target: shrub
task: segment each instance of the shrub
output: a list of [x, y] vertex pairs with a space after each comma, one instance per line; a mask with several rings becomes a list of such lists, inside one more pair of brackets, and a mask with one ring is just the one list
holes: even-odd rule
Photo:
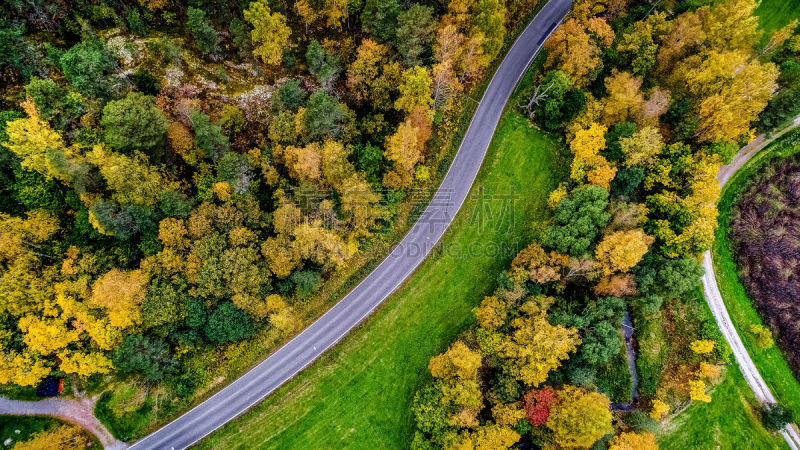
[[635, 166], [620, 169], [617, 173], [611, 184], [611, 194], [615, 196], [630, 196], [645, 178], [644, 171], [641, 167]]
[[151, 155], [159, 154], [164, 144], [167, 130], [169, 126], [166, 116], [155, 104], [155, 99], [139, 92], [131, 92], [124, 98], [120, 100], [109, 102], [103, 109], [101, 124], [105, 129], [104, 140], [115, 150], [128, 154], [134, 150], [141, 150]]
[[640, 395], [648, 397], [654, 396], [660, 383], [662, 365], [658, 362], [652, 362], [639, 358], [637, 361], [637, 366], [639, 378], [639, 384], [638, 388]]
[[663, 297], [656, 295], [648, 295], [637, 299], [637, 304], [642, 314], [647, 315], [651, 315], [656, 313], [660, 310], [663, 303]]
[[329, 90], [333, 81], [338, 75], [340, 69], [338, 58], [323, 49], [321, 45], [317, 40], [313, 40], [308, 46], [307, 51], [305, 56], [308, 69], [316, 78], [320, 85]]
[[133, 81], [137, 90], [147, 95], [154, 95], [158, 94], [161, 88], [160, 84], [157, 78], [147, 72], [140, 71], [136, 71], [133, 76]]
[[12, 77], [17, 74], [26, 80], [36, 73], [42, 72], [38, 67], [38, 60], [40, 56], [36, 50], [23, 35], [24, 28], [20, 26], [5, 26], [5, 21], [0, 18], [0, 68], [4, 73], [8, 71]]
[[193, 394], [201, 380], [197, 373], [193, 371], [190, 371], [183, 374], [175, 379], [175, 394], [179, 397], [186, 398]]
[[781, 405], [776, 403], [768, 403], [762, 405], [759, 409], [761, 420], [765, 428], [771, 431], [778, 431], [794, 420], [792, 412]]
[[128, 24], [129, 29], [134, 33], [140, 36], [144, 36], [147, 34], [148, 28], [146, 24], [142, 18], [138, 8], [135, 7], [130, 9], [126, 16], [126, 20]]
[[609, 363], [597, 369], [597, 385], [600, 391], [606, 393], [612, 402], [619, 403], [631, 402], [631, 375], [629, 370], [626, 350], [623, 348], [613, 357]]
[[382, 148], [368, 143], [356, 145], [350, 156], [351, 161], [357, 170], [364, 172], [368, 181], [372, 183], [378, 183], [383, 172], [383, 167], [384, 161]]
[[63, 130], [69, 125], [77, 121], [86, 109], [86, 107], [79, 95], [62, 88], [48, 78], [42, 79], [38, 78], [34, 78], [25, 87], [26, 94], [30, 97], [42, 118], [49, 121], [56, 128]]
[[305, 126], [309, 140], [314, 141], [322, 139], [327, 137], [332, 138], [336, 138], [340, 131], [339, 127], [344, 118], [344, 108], [335, 98], [331, 96], [323, 89], [317, 89], [310, 97], [306, 107], [305, 116]]
[[241, 109], [231, 105], [225, 105], [222, 110], [219, 121], [221, 126], [230, 132], [237, 134], [242, 132], [245, 122], [245, 118]]
[[204, 327], [205, 334], [210, 341], [217, 343], [242, 340], [251, 337], [254, 331], [252, 323], [248, 315], [230, 302], [224, 302], [217, 307], [209, 317], [207, 322]]
[[199, 51], [204, 55], [216, 53], [218, 49], [219, 37], [217, 33], [211, 25], [204, 11], [190, 6], [187, 10], [187, 23]]
[[556, 208], [554, 218], [555, 224], [548, 229], [545, 239], [545, 244], [561, 253], [568, 253], [573, 256], [579, 257], [584, 255], [588, 252], [601, 228], [608, 223], [610, 216], [606, 211], [608, 203], [608, 192], [601, 187], [592, 185], [578, 188], [559, 202]]
[[166, 342], [159, 338], [138, 334], [126, 336], [122, 343], [112, 353], [112, 360], [115, 369], [125, 374], [137, 374], [143, 376], [145, 380], [152, 382], [160, 381], [168, 373], [173, 373], [178, 368], [178, 363], [170, 354], [169, 347]]
[[107, 78], [107, 74], [113, 66], [112, 59], [101, 43], [84, 41], [75, 45], [60, 57], [60, 64], [65, 77], [79, 92], [96, 97], [107, 97], [110, 93], [110, 84]]
[[228, 26], [234, 46], [237, 50], [238, 57], [241, 59], [246, 59], [252, 57], [252, 44], [249, 26], [239, 18], [233, 18]]
[[197, 109], [190, 112], [190, 119], [193, 125], [195, 132], [195, 145], [204, 151], [207, 157], [218, 158], [228, 152], [230, 146], [228, 137], [222, 132], [222, 128], [218, 125], [211, 122], [210, 118], [205, 114]]
[[626, 415], [623, 420], [633, 431], [639, 432], [654, 433], [658, 431], [659, 425], [658, 421], [657, 421], [642, 411], [636, 410]]
[[272, 106], [277, 113], [279, 111], [290, 110], [294, 111], [304, 104], [307, 98], [307, 92], [300, 87], [300, 80], [289, 80], [283, 84], [272, 98]]
[[192, 210], [192, 201], [180, 192], [173, 190], [168, 190], [166, 191], [162, 191], [159, 195], [159, 207], [165, 216], [180, 218], [186, 218]]
[[416, 392], [411, 407], [411, 412], [414, 416], [416, 425], [421, 431], [435, 439], [440, 436], [449, 428], [447, 411], [442, 407], [443, 397], [441, 390], [434, 384], [429, 384]]
[[91, 217], [101, 233], [112, 235], [122, 240], [128, 239], [138, 232], [139, 228], [134, 218], [127, 210], [116, 203], [111, 201], [99, 200], [92, 205], [91, 210]]
[[318, 289], [321, 279], [320, 272], [311, 271], [305, 270], [307, 271], [296, 271], [290, 276], [290, 280], [294, 283], [295, 291], [299, 296], [304, 297], [309, 295]]
[[204, 305], [202, 301], [195, 298], [186, 299], [186, 326], [192, 328], [199, 328], [206, 324], [207, 315], [206, 312], [206, 305]]
[[774, 345], [774, 340], [771, 332], [768, 328], [763, 325], [759, 324], [750, 324], [749, 331], [756, 336], [758, 347], [764, 350], [770, 348]]

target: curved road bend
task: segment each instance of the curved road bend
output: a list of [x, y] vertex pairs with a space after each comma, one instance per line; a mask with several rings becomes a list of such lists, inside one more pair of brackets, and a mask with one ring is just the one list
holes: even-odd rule
[[[753, 362], [733, 324], [723, 300], [716, 281], [710, 251], [706, 251], [703, 256], [703, 266], [705, 270], [702, 280], [705, 297], [719, 328], [732, 350], [741, 372], [754, 393], [758, 401], [762, 403], [775, 403], [775, 399]], [[800, 125], [800, 115], [790, 126], [785, 128], [768, 139], [763, 135], [758, 136], [754, 141], [742, 148], [732, 160], [730, 164], [722, 166], [717, 176], [721, 189], [731, 177], [751, 158], [770, 143], [792, 129]], [[800, 449], [800, 436], [793, 425], [789, 424], [780, 432], [791, 449], [796, 450]]]
[[294, 338], [266, 359], [208, 399], [159, 430], [134, 443], [132, 447], [144, 449], [181, 449], [190, 446], [261, 401], [335, 344], [363, 320], [385, 299], [398, 288], [426, 257], [445, 232], [463, 203], [479, 170], [503, 110], [512, 92], [546, 39], [569, 11], [571, 0], [550, 0], [524, 30], [507, 54], [492, 78], [465, 134], [460, 147], [442, 183], [423, 214], [398, 245], [366, 278], [329, 310]]

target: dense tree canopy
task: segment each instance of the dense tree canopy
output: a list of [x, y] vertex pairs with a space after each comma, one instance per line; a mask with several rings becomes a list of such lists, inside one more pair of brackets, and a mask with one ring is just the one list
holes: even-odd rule
[[169, 126], [166, 118], [162, 111], [156, 107], [153, 98], [137, 92], [131, 92], [123, 99], [109, 102], [104, 108], [101, 123], [105, 130], [104, 139], [113, 149], [127, 154], [135, 150], [140, 150], [149, 154], [153, 154], [165, 143], [165, 135]]

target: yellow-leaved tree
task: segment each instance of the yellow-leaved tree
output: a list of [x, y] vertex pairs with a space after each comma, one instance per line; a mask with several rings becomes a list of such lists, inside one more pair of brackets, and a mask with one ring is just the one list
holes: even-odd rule
[[45, 430], [34, 434], [27, 441], [16, 443], [13, 448], [19, 450], [61, 449], [85, 449], [91, 442], [89, 438], [81, 428], [70, 425], [61, 425], [54, 428]]
[[646, 432], [641, 433], [629, 432], [626, 432], [615, 435], [609, 443], [609, 450], [658, 450], [658, 446], [655, 439], [655, 434]]
[[20, 164], [23, 168], [40, 173], [47, 179], [55, 179], [69, 183], [75, 183], [78, 190], [82, 190], [82, 183], [88, 170], [82, 159], [76, 146], [67, 147], [61, 135], [50, 127], [48, 123], [42, 119], [31, 101], [24, 101], [21, 105], [29, 117], [6, 122], [6, 132], [9, 139], [2, 144], [21, 159]]
[[452, 447], [452, 449], [508, 449], [518, 442], [521, 436], [511, 427], [502, 425], [489, 423], [489, 424], [477, 427], [475, 431], [465, 431], [461, 433]]
[[558, 401], [554, 404], [548, 417], [546, 425], [552, 430], [555, 443], [561, 447], [570, 448], [589, 448], [599, 439], [613, 430], [611, 423], [612, 416], [609, 407], [609, 399], [603, 394], [596, 392], [591, 392], [579, 387], [567, 385], [557, 392]]
[[574, 156], [571, 165], [571, 172], [570, 177], [577, 182], [587, 181], [592, 184], [600, 186], [607, 190], [617, 171], [599, 152], [604, 149], [606, 144], [605, 137], [606, 127], [597, 123], [591, 123], [589, 128], [578, 130], [570, 143], [570, 149]]
[[112, 151], [103, 145], [97, 145], [87, 155], [87, 161], [98, 167], [101, 174], [106, 181], [108, 187], [114, 192], [111, 198], [122, 204], [133, 204], [151, 207], [155, 205], [158, 200], [158, 195], [166, 186], [161, 173], [149, 164], [147, 156], [137, 151], [132, 157]]
[[418, 66], [414, 66], [403, 71], [401, 83], [399, 90], [401, 94], [395, 103], [395, 108], [407, 114], [412, 112], [418, 106], [430, 107], [433, 101], [432, 94], [432, 80], [428, 71], [425, 67]]
[[116, 269], [112, 269], [96, 280], [92, 288], [92, 294], [90, 298], [90, 304], [96, 307], [102, 308], [107, 311], [108, 316], [111, 326], [118, 328], [125, 328], [142, 322], [141, 307], [146, 295], [146, 287], [148, 280], [148, 275], [141, 270], [123, 271]]
[[[498, 355], [508, 360], [507, 368], [510, 374], [530, 387], [537, 387], [546, 380], [549, 372], [559, 367], [562, 361], [568, 358], [569, 353], [574, 352], [581, 341], [577, 329], [559, 325], [555, 326], [550, 324], [543, 312], [538, 312], [530, 315], [515, 318], [511, 323], [513, 332], [503, 335], [498, 346]], [[521, 308], [526, 310], [526, 304]]]
[[447, 352], [432, 358], [429, 362], [429, 369], [432, 375], [435, 377], [447, 380], [456, 378], [465, 379], [475, 378], [477, 375], [477, 371], [481, 364], [481, 355], [469, 349], [460, 339], [450, 346]]
[[412, 181], [414, 167], [421, 158], [420, 146], [418, 140], [417, 130], [408, 119], [400, 124], [396, 132], [387, 138], [386, 143], [386, 158], [394, 162], [394, 169], [384, 175], [384, 184], [389, 187], [396, 188], [407, 187]]
[[597, 246], [595, 252], [595, 258], [599, 265], [604, 275], [610, 275], [616, 272], [626, 272], [637, 264], [647, 252], [650, 245], [654, 242], [654, 238], [645, 234], [641, 228], [631, 230], [617, 231], [605, 236]]
[[288, 48], [291, 29], [287, 24], [285, 16], [277, 12], [272, 13], [266, 0], [257, 0], [252, 2], [244, 12], [244, 17], [253, 27], [251, 38], [255, 46], [253, 53], [257, 56], [261, 57], [265, 64], [272, 65], [280, 64], [284, 51]]

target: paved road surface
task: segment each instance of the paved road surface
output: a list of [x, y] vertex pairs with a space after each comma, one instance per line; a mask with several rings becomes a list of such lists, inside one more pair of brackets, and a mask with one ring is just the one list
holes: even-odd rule
[[[774, 397], [755, 366], [733, 324], [725, 306], [716, 281], [710, 252], [706, 250], [703, 260], [703, 266], [705, 270], [702, 280], [706, 300], [724, 337], [732, 349], [737, 363], [746, 381], [753, 391], [758, 401], [762, 403], [775, 403]], [[741, 149], [729, 164], [721, 167], [717, 177], [722, 188], [733, 175], [748, 161], [756, 154], [770, 143], [790, 130], [800, 125], [800, 116], [794, 120], [793, 124], [768, 138], [763, 135], [758, 136], [754, 141]], [[794, 426], [790, 424], [780, 431], [790, 448], [794, 450], [800, 449], [800, 436]]]
[[132, 447], [144, 449], [182, 449], [196, 442], [261, 401], [335, 344], [364, 319], [415, 270], [442, 236], [464, 201], [478, 172], [508, 98], [547, 37], [569, 11], [570, 0], [550, 0], [518, 38], [495, 73], [487, 88], [448, 172], [425, 212], [389, 256], [376, 267], [365, 279], [315, 322], [261, 363], [205, 401], [159, 430], [135, 443]]

